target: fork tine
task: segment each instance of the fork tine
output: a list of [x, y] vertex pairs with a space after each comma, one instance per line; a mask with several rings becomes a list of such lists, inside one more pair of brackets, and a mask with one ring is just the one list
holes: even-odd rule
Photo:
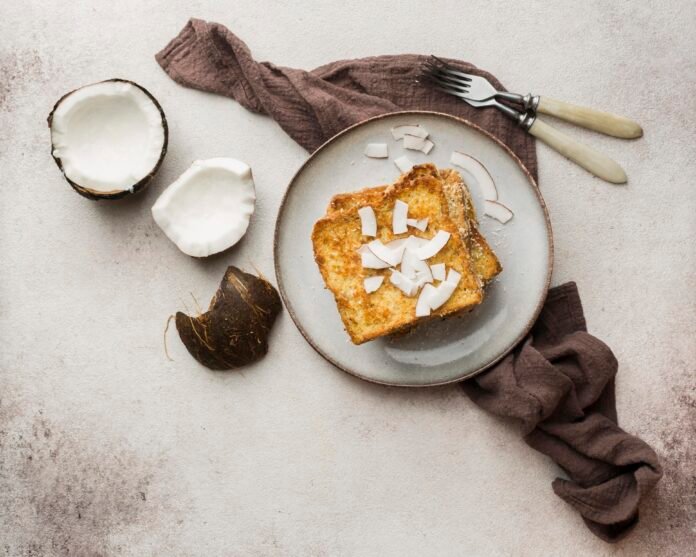
[[423, 67], [427, 71], [432, 75], [439, 77], [441, 79], [449, 81], [459, 86], [469, 88], [471, 83], [471, 79], [465, 79], [453, 76], [446, 72], [441, 68], [434, 65], [426, 62]]
[[[431, 58], [435, 60], [440, 71], [445, 73], [465, 80], [466, 81], [472, 81], [473, 76], [464, 72], [455, 69], [449, 64], [443, 60], [431, 54]], [[430, 62], [435, 65], [432, 61]]]
[[449, 77], [443, 74], [439, 73], [426, 69], [424, 75], [430, 79], [435, 81], [442, 86], [455, 88], [463, 92], [468, 92], [470, 85], [469, 83], [457, 80]]

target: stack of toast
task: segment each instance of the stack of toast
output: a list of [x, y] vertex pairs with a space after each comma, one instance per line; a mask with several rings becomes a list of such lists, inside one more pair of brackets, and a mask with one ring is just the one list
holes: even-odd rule
[[[333, 293], [344, 325], [353, 343], [360, 344], [379, 337], [403, 331], [426, 319], [451, 316], [471, 309], [483, 300], [485, 287], [502, 269], [497, 257], [479, 230], [476, 214], [469, 190], [457, 171], [450, 169], [439, 169], [433, 164], [416, 165], [391, 184], [336, 195], [331, 200], [325, 216], [315, 223], [312, 234], [315, 259], [328, 289]], [[377, 239], [387, 242], [400, 238], [392, 233], [392, 212], [397, 199], [408, 204], [410, 217], [417, 219], [428, 218], [428, 230], [409, 232], [429, 240], [437, 229], [451, 234], [448, 244], [428, 263], [442, 263], [462, 275], [452, 297], [428, 317], [415, 317], [416, 298], [406, 296], [386, 279], [376, 292], [367, 293], [363, 285], [364, 278], [379, 274], [388, 277], [389, 269], [363, 269], [358, 249], [365, 244], [358, 208], [371, 206], [377, 219]]]

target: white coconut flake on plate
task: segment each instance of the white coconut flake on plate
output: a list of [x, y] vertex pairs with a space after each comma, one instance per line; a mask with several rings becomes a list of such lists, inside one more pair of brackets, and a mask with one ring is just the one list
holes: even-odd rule
[[369, 158], [381, 159], [388, 158], [388, 148], [387, 144], [383, 143], [368, 143], [363, 154]]
[[498, 192], [492, 177], [488, 171], [482, 163], [472, 156], [458, 151], [454, 151], [451, 156], [450, 162], [454, 165], [466, 171], [477, 183], [485, 200], [494, 201], [498, 199]]
[[390, 277], [390, 282], [405, 294], [406, 296], [411, 297], [415, 295], [418, 291], [418, 287], [416, 283], [412, 280], [407, 277], [402, 273], [396, 270], [392, 270], [392, 273]]
[[434, 144], [431, 140], [427, 139], [424, 142], [423, 146], [420, 150], [425, 154], [428, 155], [432, 150], [435, 145]]
[[423, 138], [427, 138], [429, 134], [426, 129], [418, 124], [412, 125], [403, 125], [397, 126], [391, 129], [392, 134], [395, 140], [399, 140], [403, 139], [405, 135], [409, 135]]
[[411, 170], [414, 164], [408, 157], [404, 155], [394, 160], [394, 163], [397, 167], [402, 173]]
[[379, 289], [383, 282], [384, 277], [379, 275], [364, 278], [364, 288], [367, 294], [374, 292]]
[[408, 218], [407, 221], [407, 225], [417, 229], [421, 231], [426, 231], [429, 219], [428, 218], [418, 219], [412, 219]]
[[444, 263], [437, 263], [439, 264], [430, 265], [431, 272], [434, 279], [439, 281], [443, 281], [447, 279], [446, 272], [446, 267]]
[[378, 258], [369, 248], [366, 243], [357, 250], [361, 257], [361, 264], [363, 268], [372, 269], [383, 269], [388, 268], [392, 265]]
[[408, 204], [400, 200], [396, 200], [393, 210], [392, 221], [393, 234], [401, 234], [407, 232]]
[[422, 151], [425, 145], [426, 140], [424, 137], [414, 136], [416, 135], [405, 134], [403, 138], [403, 148], [411, 150]]
[[361, 229], [362, 235], [367, 236], [375, 237], [377, 233], [377, 223], [375, 214], [373, 208], [370, 206], [366, 206], [358, 209], [358, 213], [360, 217], [361, 221]]
[[422, 260], [426, 260], [434, 256], [442, 250], [449, 240], [451, 235], [449, 232], [440, 230], [436, 234], [427, 244], [417, 249], [415, 253], [418, 258]]
[[497, 201], [486, 200], [484, 203], [484, 214], [504, 224], [513, 218], [514, 214], [508, 207]]

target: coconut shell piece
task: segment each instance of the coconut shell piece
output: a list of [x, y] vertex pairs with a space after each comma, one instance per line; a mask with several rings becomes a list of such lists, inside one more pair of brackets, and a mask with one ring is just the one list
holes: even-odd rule
[[282, 307], [278, 291], [265, 279], [244, 272], [233, 266], [229, 266], [217, 291], [211, 301], [208, 311], [196, 317], [192, 317], [181, 312], [176, 313], [175, 322], [180, 338], [192, 356], [203, 365], [214, 370], [227, 370], [243, 366], [256, 361], [268, 352], [268, 335], [273, 324]]

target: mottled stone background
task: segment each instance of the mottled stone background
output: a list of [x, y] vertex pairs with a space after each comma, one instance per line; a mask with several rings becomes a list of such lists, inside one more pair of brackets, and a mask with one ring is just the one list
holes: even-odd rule
[[[373, 2], [139, 0], [51, 2], [4, 0], [0, 14], [0, 555], [15, 556], [439, 555], [688, 555], [696, 548], [696, 414], [694, 321], [696, 317], [696, 138], [694, 2], [522, 2], [510, 5], [495, 1]], [[470, 60], [496, 74], [511, 89], [549, 94], [633, 116], [645, 126], [645, 138], [626, 143], [573, 129], [572, 134], [618, 158], [631, 176], [628, 187], [613, 187], [592, 177], [540, 145], [540, 182], [554, 224], [556, 252], [555, 284], [574, 278], [580, 286], [591, 330], [612, 345], [620, 361], [618, 404], [622, 425], [654, 445], [665, 465], [665, 479], [644, 504], [640, 529], [614, 547], [595, 539], [549, 486], [559, 470], [523, 443], [515, 426], [483, 414], [454, 387], [413, 391], [383, 388], [360, 382], [332, 368], [307, 346], [286, 313], [278, 320], [269, 357], [241, 373], [212, 373], [196, 365], [174, 335], [170, 337], [171, 363], [163, 355], [162, 334], [168, 314], [210, 298], [227, 265], [252, 266], [273, 277], [271, 245], [274, 220], [284, 186], [306, 156], [270, 119], [248, 113], [230, 100], [177, 87], [156, 65], [153, 56], [192, 16], [224, 22], [248, 42], [257, 57], [292, 66], [311, 67], [339, 58], [401, 52], [432, 52]], [[171, 125], [170, 150], [160, 174], [147, 192], [123, 202], [95, 204], [71, 192], [50, 158], [46, 117], [54, 101], [70, 88], [111, 77], [130, 78], [149, 88], [160, 99]], [[246, 240], [230, 252], [203, 262], [184, 257], [153, 223], [149, 209], [157, 195], [196, 158], [231, 155], [251, 163], [258, 184], [258, 209]]]

